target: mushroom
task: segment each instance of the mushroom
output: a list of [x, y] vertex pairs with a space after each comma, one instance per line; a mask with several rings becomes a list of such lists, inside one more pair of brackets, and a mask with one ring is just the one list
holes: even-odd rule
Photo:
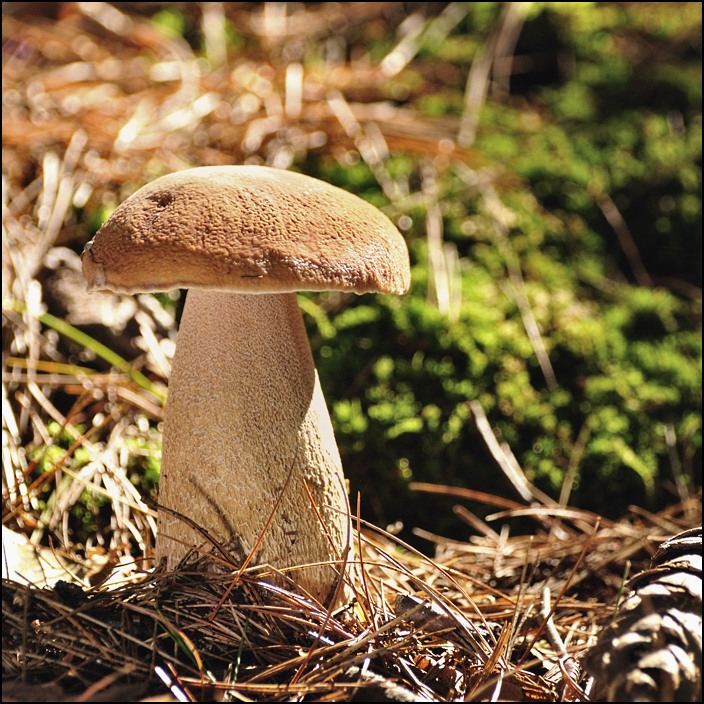
[[180, 513], [239, 556], [253, 554], [254, 564], [270, 565], [275, 584], [283, 581], [275, 572], [283, 572], [321, 603], [334, 602], [350, 547], [351, 522], [343, 469], [297, 300], [295, 291], [406, 292], [411, 277], [406, 242], [387, 217], [369, 203], [341, 189], [302, 174], [262, 166], [219, 166], [194, 168], [166, 175], [142, 187], [118, 206], [83, 251], [83, 272], [89, 289], [133, 293], [189, 288], [179, 330], [165, 415], [158, 515], [157, 560], [171, 570], [191, 548], [206, 545], [203, 534], [179, 517]]

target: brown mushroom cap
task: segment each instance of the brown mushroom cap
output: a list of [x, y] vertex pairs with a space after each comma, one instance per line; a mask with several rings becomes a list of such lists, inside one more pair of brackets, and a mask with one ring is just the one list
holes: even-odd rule
[[163, 176], [139, 189], [115, 210], [83, 252], [83, 270], [89, 289], [107, 289], [128, 293], [160, 291], [176, 288], [194, 288], [253, 293], [278, 293], [302, 290], [337, 290], [357, 292], [405, 293], [410, 284], [410, 272], [406, 242], [388, 218], [366, 201], [337, 187], [305, 175], [263, 166], [217, 166], [193, 168]]

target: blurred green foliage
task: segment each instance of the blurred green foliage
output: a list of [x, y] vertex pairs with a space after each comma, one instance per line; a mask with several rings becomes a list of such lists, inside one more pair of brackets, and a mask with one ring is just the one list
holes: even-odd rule
[[[677, 499], [677, 490], [701, 484], [701, 222], [701, 6], [684, 2], [672, 13], [659, 4], [533, 3], [514, 53], [535, 62], [513, 80], [508, 100], [487, 100], [474, 148], [497, 174], [497, 189], [509, 225], [504, 238], [496, 229], [495, 216], [455, 163], [437, 175], [445, 238], [459, 253], [462, 302], [455, 320], [440, 312], [430, 293], [432, 274], [422, 203], [414, 208], [409, 236], [413, 267], [413, 287], [408, 297], [361, 297], [336, 308], [324, 297], [304, 299], [313, 346], [352, 489], [353, 506], [360, 491], [364, 516], [380, 523], [398, 521], [447, 534], [459, 532], [450, 508], [439, 518], [438, 501], [408, 490], [410, 481], [436, 482], [515, 496], [477, 430], [467, 402], [479, 400], [499, 440], [509, 445], [530, 481], [557, 499], [568, 468], [576, 471], [570, 502], [614, 518], [634, 503], [653, 510]], [[425, 47], [414, 67], [419, 74], [441, 56], [466, 70], [502, 10], [498, 3], [471, 3], [466, 17], [448, 40], [435, 48]], [[306, 163], [307, 171], [388, 207], [365, 163], [343, 168], [338, 162], [324, 158]], [[556, 378], [555, 387], [546, 381], [517, 303], [515, 265]], [[420, 95], [414, 107], [423, 115], [461, 114], [463, 82]], [[628, 227], [648, 279], [639, 281], [603, 204], [612, 204]], [[417, 159], [393, 153], [388, 169], [413, 175], [418, 169]]]

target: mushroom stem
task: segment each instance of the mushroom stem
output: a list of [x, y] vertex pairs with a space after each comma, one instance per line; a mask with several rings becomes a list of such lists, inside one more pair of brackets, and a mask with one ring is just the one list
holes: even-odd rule
[[[332, 597], [341, 577], [341, 564], [348, 554], [351, 526], [343, 472], [336, 442], [295, 294], [244, 294], [190, 289], [182, 318], [172, 370], [164, 428], [159, 504], [187, 516], [241, 558], [256, 548], [254, 561], [280, 570], [301, 567], [286, 574], [323, 604]], [[171, 513], [159, 511], [158, 563], [165, 557], [168, 569], [174, 567], [192, 545], [208, 547], [202, 535]]]

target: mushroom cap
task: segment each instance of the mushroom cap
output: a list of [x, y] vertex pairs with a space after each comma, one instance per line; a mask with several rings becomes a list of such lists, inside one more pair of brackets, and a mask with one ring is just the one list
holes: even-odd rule
[[193, 288], [252, 293], [335, 290], [357, 292], [405, 293], [410, 284], [409, 256], [404, 239], [388, 218], [371, 204], [346, 191], [306, 175], [262, 166], [214, 166], [188, 169], [160, 177], [139, 189], [118, 206], [83, 251], [83, 272], [89, 289], [105, 289], [129, 293], [161, 291], [176, 288]]

